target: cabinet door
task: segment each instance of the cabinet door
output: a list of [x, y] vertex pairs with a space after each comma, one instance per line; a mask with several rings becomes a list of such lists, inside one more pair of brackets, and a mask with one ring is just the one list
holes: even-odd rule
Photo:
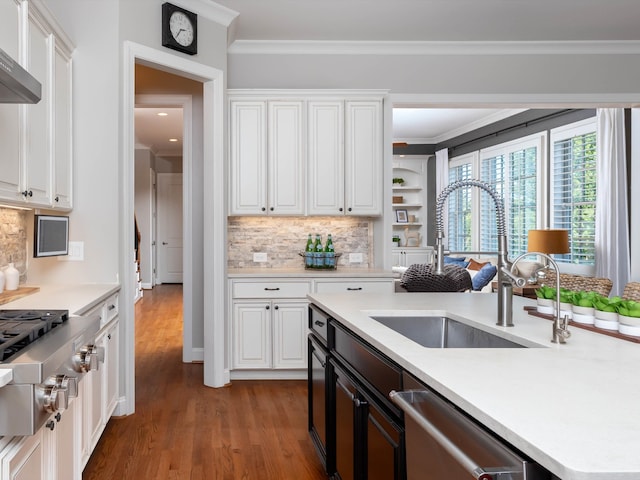
[[305, 173], [303, 143], [303, 101], [275, 101], [268, 104], [268, 175], [269, 179], [268, 190], [269, 213], [278, 214], [301, 215], [305, 213], [304, 195], [305, 189]]
[[51, 65], [53, 38], [52, 34], [34, 16], [33, 7], [30, 3], [29, 22], [29, 72], [42, 84], [42, 95], [39, 103], [27, 105], [26, 110], [27, 119], [26, 126], [26, 157], [24, 166], [25, 172], [25, 201], [30, 204], [47, 206], [51, 205], [52, 150], [51, 93]]
[[234, 302], [233, 307], [233, 324], [232, 328], [233, 348], [233, 368], [239, 369], [248, 368], [255, 369], [271, 367], [271, 302]]
[[367, 441], [366, 456], [367, 474], [364, 478], [371, 480], [399, 480], [404, 478], [404, 442], [402, 429], [388, 418], [370, 397], [363, 395], [368, 405], [367, 410], [367, 426], [366, 437]]
[[340, 101], [308, 101], [308, 144], [307, 151], [309, 172], [308, 177], [308, 215], [339, 215], [344, 213], [344, 103]]
[[307, 346], [308, 304], [305, 302], [291, 302], [273, 301], [273, 368], [305, 368], [307, 365]]
[[54, 457], [55, 470], [57, 474], [55, 478], [59, 480], [67, 479], [71, 480], [80, 478], [80, 471], [77, 464], [79, 453], [76, 447], [76, 409], [78, 406], [77, 399], [71, 399], [68, 408], [61, 415], [60, 420], [55, 422], [55, 428], [53, 431], [45, 430], [45, 434], [49, 434], [53, 436], [54, 440], [54, 448], [49, 449]]
[[[0, 198], [14, 202], [22, 200], [21, 191], [21, 159], [20, 138], [20, 110], [22, 106], [14, 104], [0, 104]], [[2, 1], [0, 5], [0, 46], [12, 59], [18, 61], [18, 45], [19, 35], [18, 31], [19, 21], [19, 4], [14, 1]]]
[[104, 396], [103, 413], [103, 423], [106, 425], [114, 411], [117, 402], [118, 392], [118, 370], [119, 364], [118, 360], [119, 324], [117, 321], [107, 332], [103, 340], [104, 344], [105, 355], [103, 385]]
[[53, 93], [54, 125], [54, 155], [53, 206], [64, 209], [72, 209], [72, 173], [73, 169], [72, 140], [72, 74], [71, 70], [72, 66], [71, 58], [57, 46], [54, 53], [53, 78], [54, 78]]
[[382, 214], [382, 106], [381, 101], [347, 101], [345, 107], [346, 112], [345, 129], [345, 199], [347, 215], [357, 215], [376, 216]]
[[404, 265], [408, 267], [414, 264], [424, 264], [432, 262], [432, 251], [422, 250], [413, 251], [409, 249], [404, 251], [405, 261]]
[[[92, 452], [99, 439], [103, 429], [102, 413], [103, 395], [103, 385], [104, 365], [100, 364], [99, 370], [93, 370], [87, 373], [84, 378], [85, 388], [85, 404], [84, 419], [86, 419], [87, 437], [89, 444], [88, 452]], [[97, 343], [100, 347], [102, 340], [98, 340]]]
[[230, 215], [254, 215], [267, 213], [267, 143], [266, 120], [266, 102], [260, 101], [232, 101], [230, 105], [230, 160], [231, 164], [230, 177]]
[[2, 469], [1, 478], [9, 480], [45, 480], [45, 464], [43, 440], [43, 428], [34, 435], [22, 437], [14, 446], [7, 447], [7, 452], [2, 454]]

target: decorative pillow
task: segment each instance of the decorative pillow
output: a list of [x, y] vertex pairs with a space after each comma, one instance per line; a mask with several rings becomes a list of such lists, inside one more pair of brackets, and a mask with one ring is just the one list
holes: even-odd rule
[[473, 276], [472, 281], [472, 287], [474, 291], [479, 291], [483, 289], [495, 276], [497, 272], [497, 267], [488, 263], [487, 263]]
[[483, 266], [484, 266], [491, 263], [489, 262], [478, 262], [472, 258], [469, 260], [469, 264], [466, 268], [470, 270], [481, 270]]
[[469, 264], [464, 257], [460, 257], [444, 256], [444, 263], [445, 265], [449, 264], [453, 264], [459, 266], [463, 268], [467, 268], [468, 264]]

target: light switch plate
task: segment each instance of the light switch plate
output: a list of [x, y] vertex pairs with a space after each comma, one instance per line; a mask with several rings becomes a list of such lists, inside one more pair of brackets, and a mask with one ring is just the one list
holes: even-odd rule
[[257, 263], [263, 263], [268, 261], [268, 257], [266, 252], [257, 252], [253, 253], [253, 261]]
[[361, 253], [350, 253], [349, 256], [349, 263], [362, 263], [363, 261], [363, 254]]
[[62, 255], [57, 257], [59, 261], [84, 261], [84, 241], [68, 241], [68, 255]]

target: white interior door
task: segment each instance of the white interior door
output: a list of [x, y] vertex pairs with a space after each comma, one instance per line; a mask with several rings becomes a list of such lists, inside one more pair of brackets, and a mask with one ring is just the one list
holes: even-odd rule
[[183, 211], [182, 207], [183, 189], [183, 183], [182, 174], [166, 173], [157, 173], [157, 228], [158, 232], [157, 243], [157, 283], [183, 283]]

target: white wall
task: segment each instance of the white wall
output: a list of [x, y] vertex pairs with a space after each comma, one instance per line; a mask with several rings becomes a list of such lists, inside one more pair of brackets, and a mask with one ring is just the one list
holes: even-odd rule
[[73, 90], [74, 208], [70, 215], [70, 241], [84, 241], [84, 262], [62, 262], [51, 259], [35, 259], [30, 263], [29, 274], [30, 282], [37, 284], [104, 283], [116, 283], [119, 278], [118, 220], [119, 176], [118, 162], [119, 156], [119, 87], [118, 2], [66, 0], [52, 0], [46, 3], [76, 46], [73, 56]]

